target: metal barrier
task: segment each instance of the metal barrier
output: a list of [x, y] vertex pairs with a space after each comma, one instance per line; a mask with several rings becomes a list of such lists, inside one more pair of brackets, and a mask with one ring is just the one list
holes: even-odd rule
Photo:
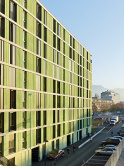
[[105, 165], [106, 166], [116, 166], [116, 165], [121, 154], [124, 148], [124, 137], [117, 147], [116, 151], [113, 153]]

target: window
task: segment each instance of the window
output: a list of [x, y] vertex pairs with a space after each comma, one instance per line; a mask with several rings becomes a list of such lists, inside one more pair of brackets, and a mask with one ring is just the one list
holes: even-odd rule
[[57, 38], [57, 48], [60, 52], [60, 40], [61, 39]]
[[63, 40], [65, 40], [65, 29], [63, 29]]
[[16, 76], [15, 78], [16, 73], [15, 75], [16, 69], [15, 68], [9, 67], [9, 86], [11, 87], [15, 87], [16, 83]]
[[60, 118], [59, 120], [60, 113], [59, 112], [61, 111], [57, 110], [57, 122], [59, 122]]
[[36, 24], [37, 30], [36, 29], [37, 35], [40, 39], [41, 37], [41, 25], [37, 20]]
[[9, 16], [12, 20], [17, 21], [17, 6], [14, 2], [10, 0], [10, 7]]
[[72, 46], [72, 36], [70, 34], [70, 46]]
[[41, 22], [41, 16], [42, 10], [41, 6], [37, 3], [37, 10], [36, 8], [37, 12], [37, 17]]
[[23, 124], [23, 128], [26, 128], [26, 112], [23, 112], [22, 122]]
[[57, 23], [57, 35], [60, 36], [60, 25], [61, 24]]
[[56, 136], [56, 135], [55, 132], [56, 134], [55, 130], [55, 126], [53, 126], [53, 138], [57, 137]]
[[3, 85], [3, 66], [4, 65], [0, 64], [0, 85]]
[[53, 110], [53, 123], [55, 123], [55, 110]]
[[3, 132], [4, 130], [4, 113], [0, 113], [0, 132]]
[[4, 41], [0, 40], [0, 61], [3, 61], [4, 53]]
[[44, 12], [44, 24], [47, 25], [47, 13], [45, 9]]
[[42, 143], [41, 142], [41, 129], [37, 129], [36, 132], [36, 144]]
[[75, 51], [73, 49], [73, 59], [75, 62]]
[[3, 109], [3, 90], [4, 89], [0, 88], [0, 109]]
[[9, 127], [10, 131], [15, 130], [16, 130], [16, 112], [12, 112], [14, 113], [9, 113], [10, 117], [9, 117], [10, 129]]
[[2, 157], [2, 150], [3, 152], [2, 147], [2, 137], [0, 137], [0, 157]]
[[10, 90], [10, 109], [16, 109], [16, 91], [14, 90]]
[[48, 78], [44, 77], [44, 90], [46, 93], [47, 89], [47, 79]]
[[56, 35], [53, 34], [53, 47], [56, 48]]
[[23, 0], [23, 7], [25, 7], [26, 9], [27, 5], [27, 0]]
[[26, 28], [26, 22], [27, 14], [23, 9], [23, 27]]
[[57, 20], [53, 19], [53, 32], [56, 33], [56, 21]]
[[[53, 50], [53, 62], [55, 63], [56, 62], [56, 58], [55, 53], [56, 53], [54, 49]], [[55, 79], [55, 65], [53, 65], [53, 76]]]
[[56, 108], [56, 97], [57, 96], [53, 95], [53, 108]]
[[69, 58], [73, 59], [72, 58], [72, 48], [70, 46], [69, 53]]
[[9, 135], [9, 152], [10, 154], [14, 152], [15, 152], [15, 148], [14, 139], [14, 134], [10, 134], [12, 135]]
[[41, 53], [41, 41], [37, 39], [37, 53], [40, 57]]
[[26, 53], [27, 52], [23, 51], [23, 68], [26, 68]]
[[80, 44], [80, 53], [82, 56], [82, 46]]
[[[47, 46], [48, 45], [44, 44], [44, 58], [47, 58]], [[45, 62], [46, 62], [46, 61], [45, 60]]]
[[44, 111], [43, 114], [43, 125], [46, 125], [46, 111]]
[[[41, 79], [39, 75], [36, 75], [36, 90], [39, 91], [41, 90]], [[36, 92], [37, 96], [36, 98], [37, 102], [36, 100], [37, 105], [37, 109], [38, 108], [42, 107], [40, 105], [40, 93], [37, 94]]]
[[5, 36], [5, 18], [4, 18], [0, 16], [0, 36], [4, 38]]
[[41, 111], [37, 111], [36, 114], [36, 126], [41, 126]]
[[0, 0], [0, 13], [1, 11], [4, 15], [5, 11], [5, 0]]
[[26, 33], [27, 32], [23, 31], [23, 47], [26, 48]]
[[57, 96], [57, 108], [60, 108], [61, 107], [60, 100], [61, 102], [60, 97], [61, 96]]
[[47, 42], [47, 29], [48, 28], [44, 27], [44, 41]]
[[61, 136], [60, 135], [60, 125], [61, 124], [57, 125], [57, 137]]
[[16, 47], [10, 44], [10, 57], [9, 62], [10, 64], [14, 64], [15, 66], [16, 58]]
[[41, 73], [41, 58], [36, 57], [36, 72]]
[[73, 37], [73, 47], [75, 50], [75, 39]]
[[22, 135], [22, 148], [25, 149], [26, 147], [26, 132], [23, 132]]

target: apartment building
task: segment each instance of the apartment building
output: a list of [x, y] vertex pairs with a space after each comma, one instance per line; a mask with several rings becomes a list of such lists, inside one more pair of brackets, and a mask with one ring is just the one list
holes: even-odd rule
[[[58, 148], [62, 149], [84, 137], [91, 132], [92, 116], [92, 64], [91, 55], [87, 49], [53, 16], [38, 0], [0, 0], [0, 158], [4, 157], [13, 163], [18, 166], [30, 166], [35, 159], [39, 161], [54, 148]], [[48, 141], [45, 146], [46, 139]]]
[[120, 103], [120, 94], [110, 91], [107, 90], [107, 91], [101, 93], [101, 99], [112, 100], [113, 100], [114, 104]]
[[[92, 104], [93, 102], [92, 107], [92, 109], [94, 112], [106, 110], [111, 108], [113, 104], [113, 100], [102, 99], [99, 97], [92, 97]], [[95, 109], [93, 109], [94, 105], [96, 106], [97, 110]]]

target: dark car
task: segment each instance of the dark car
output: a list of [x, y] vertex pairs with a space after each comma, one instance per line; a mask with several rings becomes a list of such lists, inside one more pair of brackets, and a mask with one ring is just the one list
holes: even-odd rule
[[56, 149], [52, 150], [51, 152], [47, 157], [47, 159], [58, 159], [60, 157], [64, 156], [64, 150]]
[[117, 132], [119, 136], [120, 136], [124, 137], [124, 129], [122, 129], [118, 132]]
[[102, 145], [103, 146], [108, 144], [117, 145], [120, 143], [120, 139], [116, 138], [113, 138], [109, 139], [105, 140], [107, 141], [102, 141], [100, 145]]

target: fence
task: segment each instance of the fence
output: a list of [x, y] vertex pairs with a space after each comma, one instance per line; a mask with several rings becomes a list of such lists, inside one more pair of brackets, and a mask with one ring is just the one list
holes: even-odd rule
[[118, 146], [117, 149], [111, 156], [105, 165], [106, 166], [116, 166], [116, 165], [121, 154], [124, 148], [124, 137]]

